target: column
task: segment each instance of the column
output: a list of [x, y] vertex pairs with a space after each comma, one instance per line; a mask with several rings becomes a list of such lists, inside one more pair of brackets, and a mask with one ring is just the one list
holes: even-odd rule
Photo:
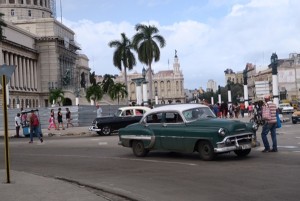
[[30, 66], [30, 60], [28, 57], [26, 60], [27, 62], [26, 63], [27, 77], [27, 89], [30, 90], [31, 81]]
[[37, 78], [38, 80], [37, 75], [37, 63], [35, 59], [33, 63], [34, 75], [34, 80], [33, 78], [34, 84], [34, 89], [37, 90]]
[[136, 91], [137, 105], [141, 105], [142, 103], [142, 88], [140, 84], [137, 84], [136, 87]]
[[14, 58], [14, 63], [16, 66], [15, 73], [14, 71], [15, 77], [15, 87], [19, 88], [20, 84], [19, 83], [19, 70], [18, 59], [18, 55], [15, 55]]
[[33, 91], [34, 85], [34, 81], [35, 79], [34, 74], [34, 70], [33, 72], [34, 68], [33, 61], [31, 58], [29, 62], [30, 62], [29, 68], [30, 66], [30, 79], [31, 77], [30, 82], [30, 89], [32, 89]]
[[[27, 63], [26, 64], [26, 59], [27, 58], [23, 57], [23, 87], [25, 91], [27, 87], [27, 82], [26, 84], [27, 78], [27, 71], [26, 67]], [[26, 104], [25, 102], [25, 106], [26, 108]]]
[[147, 90], [147, 83], [149, 82], [144, 81], [143, 84], [142, 88], [143, 87], [142, 91], [143, 93], [143, 103], [146, 105], [148, 105], [148, 101]]
[[[13, 73], [10, 80], [10, 85], [13, 89], [15, 86], [15, 77], [14, 79], [15, 74], [14, 71]], [[10, 66], [14, 65], [14, 55], [15, 54], [11, 53], [9, 58], [10, 58], [9, 64]]]
[[23, 89], [24, 85], [23, 77], [24, 75], [23, 71], [24, 67], [24, 61], [23, 63], [24, 58], [20, 56], [19, 59], [19, 68], [20, 66], [19, 71], [19, 73], [20, 77], [19, 75], [20, 83], [19, 87], [22, 89]]

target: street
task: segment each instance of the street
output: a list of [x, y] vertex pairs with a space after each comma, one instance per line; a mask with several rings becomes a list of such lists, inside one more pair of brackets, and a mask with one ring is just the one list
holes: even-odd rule
[[[46, 137], [43, 144], [38, 143], [36, 138], [34, 144], [28, 144], [28, 138], [16, 139], [10, 139], [10, 151], [11, 169], [59, 179], [76, 184], [127, 196], [127, 200], [170, 201], [195, 200], [226, 201], [239, 200], [290, 201], [299, 200], [300, 194], [299, 188], [300, 170], [300, 124], [294, 125], [290, 122], [286, 122], [281, 129], [278, 129], [278, 153], [261, 153], [263, 146], [253, 149], [247, 158], [237, 158], [234, 153], [219, 155], [215, 161], [202, 161], [197, 154], [185, 154], [156, 151], [152, 152], [145, 158], [138, 158], [133, 155], [132, 150], [118, 145], [118, 136], [114, 135], [106, 137], [95, 135], [56, 137]], [[0, 141], [0, 163], [4, 170], [4, 145], [3, 137]], [[260, 141], [260, 128], [257, 135]]]

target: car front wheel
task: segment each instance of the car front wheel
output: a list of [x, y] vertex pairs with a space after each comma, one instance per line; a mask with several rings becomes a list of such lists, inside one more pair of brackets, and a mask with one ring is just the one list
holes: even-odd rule
[[239, 157], [244, 157], [248, 155], [251, 151], [251, 149], [247, 149], [243, 150], [235, 150], [234, 153]]
[[201, 158], [206, 161], [213, 160], [215, 157], [214, 149], [210, 142], [208, 141], [200, 141], [202, 142], [198, 143], [198, 151]]
[[139, 157], [143, 157], [147, 155], [149, 151], [150, 150], [145, 149], [144, 145], [142, 141], [134, 141], [132, 145], [132, 149], [135, 156]]
[[111, 127], [106, 125], [107, 126], [103, 126], [101, 130], [102, 135], [110, 135], [111, 133]]

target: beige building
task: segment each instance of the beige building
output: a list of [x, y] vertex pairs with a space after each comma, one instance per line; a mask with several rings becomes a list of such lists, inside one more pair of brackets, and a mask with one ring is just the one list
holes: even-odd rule
[[[156, 74], [153, 70], [153, 76], [152, 80], [153, 80], [152, 86], [153, 92], [153, 103], [156, 95], [158, 100], [158, 104], [180, 103], [185, 103], [186, 100], [184, 90], [184, 77], [182, 72], [180, 69], [180, 65], [179, 60], [177, 55], [175, 53], [174, 59], [173, 68], [172, 70], [168, 70], [158, 71]], [[137, 84], [132, 80], [138, 78], [143, 78], [142, 73], [135, 72], [131, 74], [129, 73], [127, 74], [128, 94], [128, 100], [123, 100], [123, 104], [127, 104], [127, 101], [134, 103], [137, 103], [137, 97], [136, 88]], [[125, 79], [124, 78], [124, 72], [120, 72], [120, 75], [116, 76], [115, 82], [124, 83]], [[101, 76], [97, 76], [97, 82], [101, 82], [104, 78]], [[106, 96], [103, 101], [104, 103], [111, 102]], [[149, 82], [147, 85], [147, 93], [149, 98]], [[149, 71], [147, 71], [147, 75], [145, 77], [147, 80]]]
[[79, 104], [88, 104], [85, 98], [85, 89], [89, 83], [89, 71], [88, 58], [84, 55], [79, 53], [80, 48], [74, 39], [75, 32], [53, 18], [53, 7], [54, 1], [46, 0], [0, 0], [0, 13], [4, 14], [3, 18], [8, 27], [3, 27], [3, 34], [6, 38], [1, 42], [0, 47], [1, 52], [0, 57], [0, 64], [15, 65], [16, 67], [9, 84], [9, 107], [14, 108], [18, 106], [23, 107], [47, 107], [51, 105], [49, 101], [49, 95], [51, 89], [61, 88], [64, 92], [65, 100], [64, 105], [75, 105], [76, 97], [79, 97]]

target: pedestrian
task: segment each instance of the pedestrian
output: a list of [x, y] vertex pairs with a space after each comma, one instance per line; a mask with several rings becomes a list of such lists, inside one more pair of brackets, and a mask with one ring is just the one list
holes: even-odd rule
[[253, 106], [251, 102], [248, 107], [248, 116], [251, 117], [253, 112]]
[[55, 118], [54, 109], [51, 109], [50, 114], [49, 121], [48, 119], [49, 123], [48, 129], [49, 131], [52, 127], [55, 128], [56, 131], [57, 129], [55, 121]]
[[27, 123], [27, 115], [23, 109], [23, 106], [21, 109], [21, 125], [24, 127], [28, 126]]
[[[277, 147], [276, 128], [277, 123], [276, 114], [277, 109], [276, 104], [270, 101], [270, 96], [265, 96], [265, 105], [263, 106], [262, 115], [265, 121], [265, 123], [262, 128], [262, 132], [261, 135], [264, 146], [264, 150], [262, 151], [263, 153], [270, 152], [276, 152], [278, 151]], [[272, 145], [272, 149], [270, 149], [270, 146], [268, 141], [267, 136], [270, 131], [271, 133]]]
[[244, 118], [245, 108], [245, 103], [243, 102], [241, 103], [240, 104], [240, 110], [242, 118]]
[[63, 123], [63, 116], [61, 110], [61, 108], [58, 108], [57, 119], [58, 123], [57, 130], [59, 130], [60, 124], [62, 126], [62, 130], [65, 130]]
[[31, 114], [29, 119], [30, 127], [30, 139], [29, 143], [33, 143], [33, 133], [35, 133], [39, 139], [42, 144], [43, 142], [43, 138], [41, 137], [40, 130], [40, 125], [39, 120], [37, 116], [34, 112], [34, 110], [31, 110]]
[[70, 108], [66, 108], [66, 117], [67, 123], [67, 127], [68, 129], [69, 125], [73, 125], [71, 126], [74, 127], [73, 123], [71, 122], [72, 118], [71, 117], [71, 113], [69, 109]]
[[17, 113], [16, 117], [15, 115], [15, 121], [16, 133], [15, 137], [19, 138], [20, 136], [19, 135], [21, 123], [20, 113]]
[[102, 117], [102, 109], [98, 103], [96, 107], [97, 109], [97, 117]]

